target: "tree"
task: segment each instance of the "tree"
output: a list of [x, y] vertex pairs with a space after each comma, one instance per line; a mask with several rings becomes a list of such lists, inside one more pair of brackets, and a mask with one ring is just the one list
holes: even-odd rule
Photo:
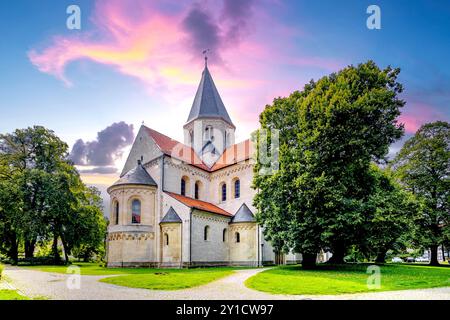
[[391, 165], [403, 185], [415, 195], [422, 203], [422, 214], [417, 224], [419, 227], [415, 235], [415, 239], [418, 244], [430, 249], [431, 253], [430, 265], [438, 265], [438, 247], [444, 243], [446, 238], [446, 233], [449, 227], [450, 204], [450, 124], [442, 121], [424, 124], [403, 146]]
[[366, 204], [366, 221], [362, 230], [363, 240], [359, 246], [361, 250], [370, 261], [373, 255], [377, 263], [384, 263], [387, 251], [394, 248], [396, 249], [405, 248], [407, 240], [411, 237], [419, 208], [418, 204], [413, 195], [409, 192], [404, 190], [395, 180], [389, 170], [382, 170], [373, 164], [371, 172], [374, 181], [372, 192]]
[[351, 66], [323, 78], [316, 82], [312, 81], [301, 91], [295, 92], [288, 97], [275, 99], [273, 105], [267, 106], [260, 117], [261, 129], [279, 130], [279, 171], [270, 176], [258, 174], [265, 165], [258, 160], [255, 166], [254, 187], [259, 192], [255, 198], [259, 221], [264, 225], [266, 238], [271, 241], [284, 240], [284, 250], [290, 248], [303, 254], [303, 267], [314, 267], [316, 254], [322, 247], [331, 249], [336, 263], [342, 262], [349, 246], [359, 241], [360, 229], [365, 220], [364, 204], [367, 200], [370, 181], [369, 169], [371, 161], [382, 161], [387, 154], [389, 145], [403, 135], [403, 126], [396, 121], [404, 102], [397, 97], [402, 91], [402, 85], [396, 81], [400, 69], [387, 68], [381, 71], [373, 61], [355, 67]]
[[102, 250], [98, 248], [103, 242], [106, 228], [104, 219], [101, 212], [101, 203], [98, 192], [84, 185], [76, 169], [68, 159], [68, 146], [55, 135], [52, 131], [40, 126], [25, 129], [17, 130], [10, 134], [0, 135], [0, 175], [5, 178], [0, 181], [0, 236], [6, 240], [0, 245], [10, 258], [16, 262], [18, 249], [20, 244], [24, 245], [26, 258], [32, 258], [36, 241], [53, 241], [53, 254], [55, 263], [61, 263], [58, 247], [59, 240], [63, 244], [66, 263], [73, 247], [86, 247], [89, 253]]
[[16, 180], [21, 189], [23, 206], [21, 219], [24, 238], [25, 256], [29, 258], [33, 257], [34, 248], [39, 235], [44, 235], [47, 227], [42, 216], [45, 216], [46, 204], [46, 190], [49, 186], [51, 175], [58, 171], [62, 163], [67, 162], [68, 150], [68, 146], [55, 135], [53, 131], [47, 129], [41, 126], [35, 126], [24, 129], [17, 129], [13, 133], [0, 135], [0, 156], [3, 162], [11, 168], [13, 172], [21, 172], [20, 178]]
[[7, 165], [6, 167], [0, 163], [0, 253], [3, 253], [11, 259], [13, 264], [17, 264], [18, 260], [19, 246], [22, 237], [21, 228], [21, 223], [20, 219], [22, 212], [23, 204], [20, 189], [14, 182], [14, 174]]

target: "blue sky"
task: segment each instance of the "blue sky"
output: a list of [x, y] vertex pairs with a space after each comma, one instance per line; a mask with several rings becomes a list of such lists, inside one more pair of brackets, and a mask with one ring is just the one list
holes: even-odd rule
[[[401, 119], [405, 124], [409, 136], [423, 123], [436, 120], [450, 120], [450, 3], [446, 1], [286, 1], [277, 0], [244, 1], [178, 1], [110, 0], [106, 1], [50, 0], [39, 1], [18, 0], [0, 2], [0, 26], [2, 33], [0, 68], [0, 132], [9, 132], [15, 129], [40, 124], [52, 129], [72, 147], [77, 140], [98, 141], [97, 133], [121, 121], [133, 126], [135, 134], [142, 121], [148, 126], [177, 139], [182, 139], [182, 126], [186, 120], [201, 74], [203, 62], [200, 48], [211, 48], [210, 69], [229, 112], [237, 127], [237, 140], [243, 140], [257, 127], [258, 113], [276, 96], [282, 96], [302, 87], [311, 78], [316, 79], [348, 65], [373, 60], [382, 67], [389, 65], [402, 68], [400, 80], [405, 86], [403, 98], [408, 102]], [[78, 5], [82, 12], [82, 30], [66, 29], [66, 7], [72, 4]], [[375, 4], [381, 8], [381, 30], [370, 30], [366, 28], [367, 6]], [[111, 150], [117, 158], [111, 165], [120, 168], [123, 161], [119, 150]], [[101, 174], [91, 181], [110, 183]]]

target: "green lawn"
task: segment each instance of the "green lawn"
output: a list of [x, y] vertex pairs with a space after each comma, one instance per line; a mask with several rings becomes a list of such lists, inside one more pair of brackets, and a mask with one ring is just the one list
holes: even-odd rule
[[19, 294], [14, 290], [0, 290], [0, 300], [28, 300], [30, 299], [26, 297]]
[[90, 263], [76, 262], [69, 266], [20, 266], [24, 268], [47, 272], [62, 273], [67, 273], [68, 267], [72, 266], [76, 266], [80, 267], [81, 275], [109, 275], [132, 274], [139, 274], [148, 273], [153, 271], [156, 269], [144, 268], [106, 268], [101, 266], [97, 263]]
[[113, 277], [102, 279], [100, 281], [116, 285], [136, 288], [140, 288], [156, 290], [173, 290], [184, 289], [202, 285], [221, 278], [232, 274], [234, 272], [229, 268], [206, 268], [204, 269], [193, 269], [171, 270], [167, 269], [161, 270], [154, 270], [150, 273], [142, 274], [136, 274]]
[[[115, 277], [111, 277], [100, 280], [104, 282], [127, 287], [142, 288], [158, 290], [174, 290], [188, 288], [208, 283], [231, 274], [238, 268], [229, 267], [211, 268], [175, 269], [136, 268], [106, 268], [94, 263], [75, 263], [71, 265], [79, 266], [81, 275], [118, 275]], [[25, 266], [22, 268], [32, 269], [46, 272], [67, 273], [67, 266]]]
[[434, 267], [403, 264], [405, 265], [386, 265], [380, 266], [381, 270], [381, 287], [378, 289], [368, 289], [367, 282], [369, 276], [366, 272], [368, 265], [355, 265], [335, 266], [321, 265], [315, 270], [302, 270], [300, 266], [287, 266], [279, 267], [262, 272], [248, 279], [246, 282], [247, 287], [261, 291], [279, 294], [291, 294], [300, 295], [307, 294], [316, 295], [353, 293], [366, 292], [399, 290], [450, 286], [450, 267]]

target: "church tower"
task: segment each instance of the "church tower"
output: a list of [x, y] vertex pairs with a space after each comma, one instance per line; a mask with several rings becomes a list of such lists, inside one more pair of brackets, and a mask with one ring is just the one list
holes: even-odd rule
[[207, 57], [205, 57], [205, 67], [202, 73], [202, 77], [192, 106], [186, 123], [184, 126], [184, 143], [192, 147], [205, 164], [212, 166], [227, 147], [232, 146], [235, 142], [235, 127], [230, 118], [212, 78], [207, 65]]

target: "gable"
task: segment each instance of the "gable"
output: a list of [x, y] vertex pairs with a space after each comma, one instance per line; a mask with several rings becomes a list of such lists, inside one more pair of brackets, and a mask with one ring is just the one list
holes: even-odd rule
[[136, 137], [129, 154], [123, 169], [120, 176], [122, 177], [124, 175], [129, 171], [136, 167], [137, 161], [143, 159], [142, 163], [148, 162], [162, 155], [162, 153], [159, 147], [151, 137], [147, 134], [145, 125], [141, 127]]

